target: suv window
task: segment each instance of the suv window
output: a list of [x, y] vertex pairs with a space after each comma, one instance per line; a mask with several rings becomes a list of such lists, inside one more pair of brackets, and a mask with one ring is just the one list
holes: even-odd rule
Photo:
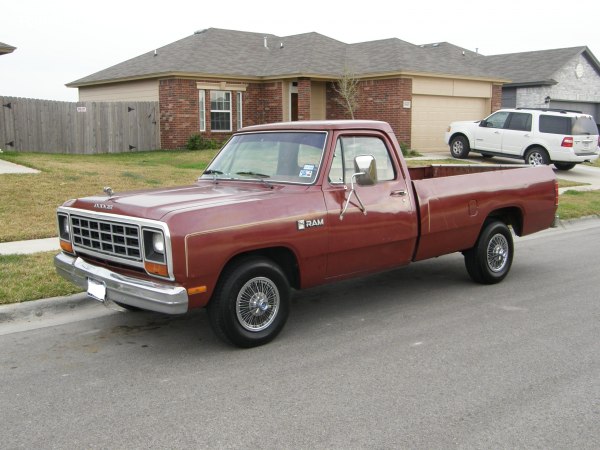
[[511, 130], [526, 131], [531, 131], [532, 119], [532, 115], [528, 113], [512, 113], [508, 122], [506, 128]]
[[504, 128], [505, 123], [510, 113], [502, 111], [493, 114], [483, 121], [482, 120], [481, 126], [492, 128]]
[[596, 124], [591, 116], [582, 116], [573, 118], [572, 129], [572, 135], [598, 135], [598, 129]]
[[564, 117], [548, 115], [541, 114], [539, 118], [539, 131], [543, 133], [559, 134], [564, 135], [571, 135], [571, 117]]

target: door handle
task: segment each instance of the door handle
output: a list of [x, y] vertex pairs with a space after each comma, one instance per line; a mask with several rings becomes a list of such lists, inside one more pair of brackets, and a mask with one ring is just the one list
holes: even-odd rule
[[407, 191], [405, 190], [396, 190], [391, 192], [390, 196], [395, 197], [399, 197], [407, 195]]

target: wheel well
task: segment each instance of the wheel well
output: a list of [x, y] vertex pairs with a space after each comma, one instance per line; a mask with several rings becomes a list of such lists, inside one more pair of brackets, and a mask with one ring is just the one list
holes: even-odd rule
[[511, 225], [516, 235], [520, 236], [522, 234], [523, 226], [523, 215], [521, 210], [517, 207], [509, 207], [497, 210], [490, 213], [486, 219], [485, 224], [493, 220], [499, 220], [507, 225]]
[[457, 132], [451, 136], [449, 140], [449, 145], [452, 141], [452, 140], [458, 137], [462, 137], [466, 140], [470, 147], [470, 143], [469, 139], [464, 133], [460, 132]]
[[548, 150], [546, 148], [539, 144], [532, 144], [526, 148], [523, 154], [523, 156], [525, 156], [527, 152], [533, 149], [538, 148], [546, 152], [547, 155], [549, 156]]
[[300, 287], [300, 280], [299, 267], [296, 256], [289, 248], [283, 247], [274, 247], [270, 248], [259, 249], [246, 252], [236, 255], [230, 259], [224, 267], [222, 274], [226, 268], [240, 260], [255, 256], [260, 256], [269, 259], [278, 265], [285, 274], [291, 286], [297, 289]]

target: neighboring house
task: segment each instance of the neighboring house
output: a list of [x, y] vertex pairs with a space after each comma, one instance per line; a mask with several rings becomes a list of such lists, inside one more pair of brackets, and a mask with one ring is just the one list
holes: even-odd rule
[[68, 84], [79, 89], [79, 101], [159, 101], [161, 144], [163, 148], [183, 148], [191, 134], [198, 133], [210, 138], [223, 139], [242, 126], [281, 121], [349, 118], [333, 85], [347, 70], [360, 80], [359, 107], [354, 116], [359, 119], [385, 120], [391, 124], [399, 140], [419, 150], [445, 150], [443, 138], [447, 125], [452, 121], [483, 117], [501, 106], [501, 84], [509, 80], [491, 73], [483, 66], [481, 56], [446, 43], [418, 46], [396, 39], [391, 39], [354, 44], [347, 44], [316, 33], [310, 33], [284, 37], [254, 33], [210, 28]]
[[350, 118], [335, 89], [335, 82], [347, 71], [360, 81], [356, 118], [388, 121], [401, 141], [420, 151], [446, 151], [443, 136], [449, 122], [482, 118], [503, 106], [553, 107], [581, 110], [600, 117], [600, 65], [588, 47], [580, 47], [503, 55], [484, 56], [447, 43], [416, 45], [397, 39], [389, 39], [353, 44], [346, 44], [315, 32], [283, 37], [247, 32], [210, 28], [68, 84], [79, 89], [79, 101], [159, 101], [161, 144], [162, 148], [182, 148], [192, 134], [199, 133], [206, 137], [222, 140], [243, 126], [282, 121]]
[[512, 81], [503, 85], [502, 92], [502, 107], [541, 107], [560, 108], [578, 110], [593, 115], [598, 123], [600, 119], [600, 63], [586, 46], [569, 48], [489, 56], [484, 57], [489, 70]]
[[1, 42], [0, 43], [0, 55], [8, 54], [13, 52], [13, 51], [17, 48]]

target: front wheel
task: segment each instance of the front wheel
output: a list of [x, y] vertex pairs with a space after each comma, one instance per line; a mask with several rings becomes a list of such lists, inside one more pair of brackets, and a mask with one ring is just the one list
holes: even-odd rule
[[498, 283], [504, 279], [510, 270], [512, 263], [514, 248], [512, 236], [510, 230], [505, 223], [498, 221], [488, 222], [482, 231], [474, 247], [464, 253], [465, 263], [466, 269], [473, 281], [484, 284], [493, 284]]
[[553, 163], [557, 170], [566, 171], [567, 171], [575, 167], [576, 164], [574, 163], [555, 162]]
[[260, 257], [252, 257], [239, 260], [225, 270], [219, 282], [212, 299], [208, 306], [208, 314], [212, 328], [220, 338], [237, 346], [247, 348], [263, 345], [274, 339], [281, 330], [286, 322], [289, 310], [289, 300], [291, 291], [288, 280], [280, 267], [268, 259]]
[[470, 151], [469, 141], [463, 136], [456, 136], [451, 139], [450, 144], [450, 149], [451, 155], [455, 158], [462, 159], [467, 158]]

